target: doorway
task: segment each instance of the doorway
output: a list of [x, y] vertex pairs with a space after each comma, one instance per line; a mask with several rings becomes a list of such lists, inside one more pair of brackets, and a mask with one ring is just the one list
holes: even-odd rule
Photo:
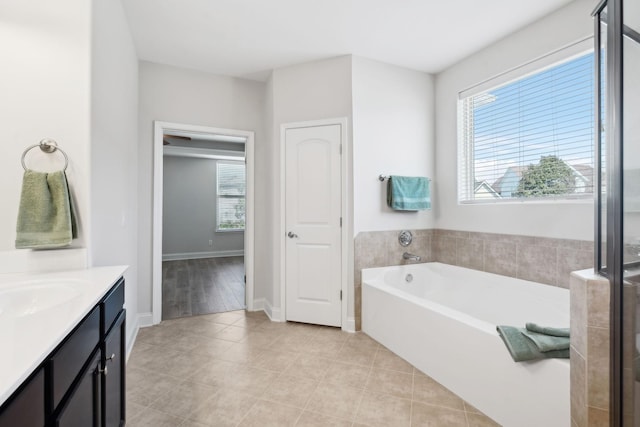
[[154, 122], [154, 201], [153, 246], [153, 318], [154, 325], [165, 319], [241, 309], [252, 309], [253, 293], [253, 132], [162, 122]]

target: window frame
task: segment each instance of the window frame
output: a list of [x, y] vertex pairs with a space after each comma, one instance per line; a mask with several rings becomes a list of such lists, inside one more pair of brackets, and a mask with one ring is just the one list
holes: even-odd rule
[[[246, 228], [246, 161], [222, 160], [216, 160], [216, 183], [215, 187], [216, 207], [215, 219], [216, 225], [215, 231], [218, 233], [239, 232], [244, 232]], [[245, 172], [244, 176], [245, 178], [244, 195], [241, 196], [237, 195], [221, 195], [219, 190], [220, 188], [220, 165], [226, 165], [243, 165]], [[244, 226], [241, 228], [220, 228], [221, 223], [220, 212], [220, 198], [227, 199], [240, 199], [245, 200], [245, 215]]]
[[[535, 203], [592, 203], [595, 196], [595, 188], [591, 192], [576, 193], [540, 196], [496, 198], [473, 198], [476, 188], [486, 181], [477, 182], [475, 178], [475, 140], [468, 135], [471, 130], [467, 124], [469, 118], [465, 114], [465, 104], [471, 97], [501, 88], [541, 73], [589, 54], [594, 55], [592, 36], [584, 39], [532, 60], [524, 64], [496, 75], [458, 93], [457, 108], [457, 151], [456, 166], [457, 192], [456, 196], [458, 205], [481, 205]], [[592, 166], [595, 175], [595, 159], [594, 157]], [[595, 187], [595, 176], [590, 180]], [[591, 144], [596, 143], [592, 137]], [[554, 154], [550, 152], [544, 156]], [[493, 188], [491, 183], [487, 183]]]

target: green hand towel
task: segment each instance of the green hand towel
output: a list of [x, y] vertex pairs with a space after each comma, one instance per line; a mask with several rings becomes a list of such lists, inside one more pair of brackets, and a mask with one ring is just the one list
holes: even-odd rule
[[522, 333], [528, 339], [532, 341], [541, 352], [544, 352], [556, 350], [564, 350], [569, 349], [570, 342], [570, 338], [566, 337], [561, 337], [555, 336], [534, 332], [525, 329]]
[[17, 232], [15, 246], [19, 249], [28, 248], [39, 249], [63, 247], [69, 245], [73, 238], [77, 237], [76, 221], [71, 201], [65, 173], [61, 171], [49, 173], [26, 170], [24, 174], [17, 224]]
[[570, 328], [558, 328], [541, 326], [534, 323], [526, 323], [526, 328], [528, 331], [535, 332], [547, 335], [559, 337], [570, 337]]
[[525, 329], [508, 326], [497, 326], [497, 331], [507, 347], [514, 361], [517, 362], [548, 358], [569, 358], [569, 349], [563, 350], [553, 350], [545, 352], [539, 351], [535, 344], [534, 344], [522, 334]]
[[430, 187], [428, 178], [422, 177], [415, 177], [395, 176], [390, 176], [387, 185], [387, 203], [389, 207], [395, 210], [412, 211], [431, 209]]

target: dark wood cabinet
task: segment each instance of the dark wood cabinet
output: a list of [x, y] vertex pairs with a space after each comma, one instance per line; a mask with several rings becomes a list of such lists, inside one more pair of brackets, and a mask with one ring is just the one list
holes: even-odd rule
[[19, 388], [5, 404], [0, 412], [0, 427], [42, 427], [45, 422], [45, 390], [44, 369], [40, 368]]
[[104, 367], [102, 389], [102, 397], [103, 415], [102, 426], [107, 427], [118, 427], [124, 425], [125, 417], [124, 393], [125, 387], [125, 348], [124, 344], [125, 328], [125, 312], [122, 310], [112, 326], [103, 343]]
[[53, 408], [58, 408], [66, 394], [70, 391], [74, 382], [92, 354], [97, 348], [100, 341], [100, 307], [95, 307], [80, 323], [60, 345], [52, 354], [49, 360], [48, 370], [53, 397], [52, 402]]
[[119, 427], [125, 425], [125, 338], [126, 312], [124, 308], [124, 278], [120, 279], [101, 300], [78, 324], [37, 369], [0, 408], [0, 427]]
[[94, 354], [89, 360], [88, 364], [82, 372], [75, 386], [70, 391], [69, 397], [65, 400], [59, 409], [59, 414], [56, 418], [55, 427], [99, 427], [100, 411], [100, 398], [101, 352], [97, 349]]

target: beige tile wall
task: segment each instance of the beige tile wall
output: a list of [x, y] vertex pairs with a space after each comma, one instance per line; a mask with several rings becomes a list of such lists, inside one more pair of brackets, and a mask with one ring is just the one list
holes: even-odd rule
[[402, 255], [405, 251], [421, 256], [421, 262], [435, 261], [532, 281], [568, 288], [570, 272], [592, 267], [593, 263], [593, 242], [564, 239], [557, 239], [528, 236], [435, 229], [412, 230], [413, 242], [409, 247], [402, 247], [397, 240], [401, 230], [387, 231], [361, 232], [356, 236], [354, 260], [355, 310], [356, 328], [360, 330], [361, 304], [361, 269], [368, 268], [401, 265], [415, 262], [403, 260]]
[[571, 410], [572, 426], [577, 427], [609, 426], [609, 311], [610, 292], [609, 283], [606, 279], [594, 275], [591, 269], [572, 273], [570, 278], [571, 322], [571, 346], [570, 350], [571, 370]]
[[[402, 247], [398, 241], [398, 237], [401, 230], [395, 231], [361, 232], [355, 238], [354, 274], [355, 316], [356, 330], [361, 330], [361, 269], [399, 265], [421, 262], [429, 262], [434, 261], [432, 253], [432, 242], [433, 230], [410, 230], [413, 235], [413, 241], [408, 247]], [[404, 260], [402, 255], [405, 251], [420, 256], [422, 261], [414, 261]]]
[[432, 246], [435, 261], [479, 270], [565, 288], [569, 288], [569, 276], [572, 271], [593, 267], [593, 241], [544, 238], [530, 236], [468, 232], [436, 229], [433, 233]]

